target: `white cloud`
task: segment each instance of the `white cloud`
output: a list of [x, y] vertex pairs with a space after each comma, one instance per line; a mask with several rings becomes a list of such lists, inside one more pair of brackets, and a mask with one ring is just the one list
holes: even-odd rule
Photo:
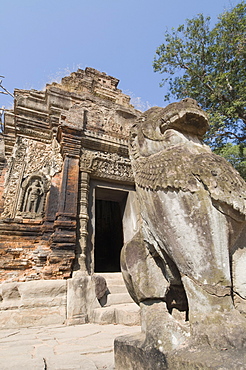
[[130, 91], [125, 91], [122, 93], [124, 93], [130, 96], [131, 100], [131, 104], [135, 107], [134, 108], [139, 110], [143, 112], [151, 108], [154, 105], [152, 105], [147, 101], [142, 100], [142, 98], [140, 97], [136, 97], [135, 94]]

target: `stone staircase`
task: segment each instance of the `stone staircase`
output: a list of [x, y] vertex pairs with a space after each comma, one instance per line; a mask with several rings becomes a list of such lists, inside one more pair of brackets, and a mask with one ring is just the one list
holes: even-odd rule
[[105, 295], [100, 301], [101, 307], [93, 310], [92, 317], [92, 322], [100, 324], [120, 324], [132, 326], [133, 325], [140, 325], [140, 311], [139, 307], [132, 299], [129, 294], [127, 290], [123, 279], [122, 274], [117, 272], [118, 273], [97, 273], [101, 276], [106, 280], [108, 289]]

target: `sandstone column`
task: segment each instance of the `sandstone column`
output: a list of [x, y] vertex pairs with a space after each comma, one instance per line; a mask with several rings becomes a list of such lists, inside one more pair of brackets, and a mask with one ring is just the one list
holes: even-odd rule
[[88, 225], [89, 216], [88, 213], [88, 202], [89, 186], [90, 176], [88, 172], [82, 170], [80, 177], [80, 186], [79, 191], [80, 195], [79, 206], [80, 206], [79, 211], [79, 249], [77, 257], [78, 262], [80, 271], [87, 272], [87, 268], [86, 259], [87, 253], [86, 246], [87, 248]]

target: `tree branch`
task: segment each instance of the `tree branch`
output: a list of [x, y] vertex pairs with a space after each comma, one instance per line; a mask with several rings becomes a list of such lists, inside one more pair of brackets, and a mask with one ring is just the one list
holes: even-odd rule
[[[209, 84], [210, 83], [204, 82], [204, 77], [206, 76], [205, 71], [204, 72], [203, 76], [196, 74], [192, 75], [197, 78], [202, 82], [205, 87], [209, 89], [212, 93], [216, 94], [217, 99], [221, 101], [223, 101], [227, 103], [231, 103], [231, 99], [230, 99], [224, 94], [218, 94], [214, 91], [216, 90]], [[246, 117], [245, 115], [240, 108], [236, 107], [235, 109], [237, 113], [239, 118], [246, 124]], [[192, 72], [190, 67], [185, 64], [180, 64], [180, 67], [187, 70], [191, 73]], [[229, 84], [230, 91], [234, 91], [233, 87], [230, 85]], [[228, 80], [227, 78], [227, 83], [229, 83]]]
[[239, 136], [232, 132], [227, 131], [222, 133], [217, 133], [216, 136], [221, 136], [226, 137], [224, 136], [231, 138], [229, 139], [234, 139], [232, 138], [239, 140], [237, 141], [244, 142], [242, 141], [246, 140], [246, 135], [240, 136]]
[[2, 92], [2, 93], [7, 94], [14, 98], [14, 95], [12, 94], [6, 89], [1, 85], [3, 84], [0, 84], [0, 88], [1, 88], [6, 92]]

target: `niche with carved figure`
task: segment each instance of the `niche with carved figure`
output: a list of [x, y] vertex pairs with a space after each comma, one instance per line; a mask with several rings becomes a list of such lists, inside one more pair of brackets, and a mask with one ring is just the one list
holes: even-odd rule
[[47, 179], [43, 176], [37, 174], [33, 174], [24, 180], [21, 186], [21, 193], [20, 200], [18, 205], [17, 216], [20, 216], [24, 218], [38, 218], [43, 217], [45, 200], [48, 189], [48, 183]]

